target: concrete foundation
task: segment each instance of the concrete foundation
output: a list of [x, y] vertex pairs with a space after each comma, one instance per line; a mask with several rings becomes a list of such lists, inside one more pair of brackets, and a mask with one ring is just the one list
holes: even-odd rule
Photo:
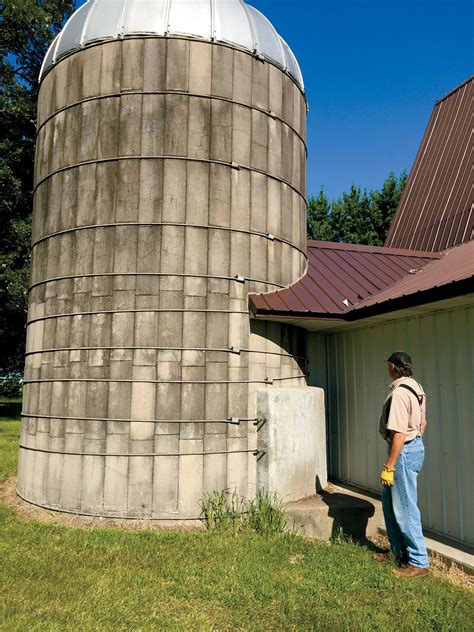
[[327, 486], [326, 436], [326, 425], [323, 389], [309, 387], [297, 389], [275, 388], [257, 392], [257, 415], [259, 420], [258, 447], [260, 453], [257, 469], [257, 487], [276, 493], [286, 502], [304, 498], [313, 495], [317, 489]]

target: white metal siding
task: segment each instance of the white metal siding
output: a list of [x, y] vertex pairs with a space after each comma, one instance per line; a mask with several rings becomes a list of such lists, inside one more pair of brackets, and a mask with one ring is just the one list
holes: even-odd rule
[[[378, 434], [380, 410], [390, 381], [385, 360], [393, 350], [404, 350], [412, 355], [415, 369], [414, 377], [423, 384], [427, 395], [428, 430], [425, 436], [426, 458], [419, 482], [419, 503], [425, 528], [465, 543], [474, 544], [474, 505], [472, 464], [474, 451], [474, 351], [474, 307], [470, 306], [328, 334], [311, 334], [309, 342], [311, 384], [327, 388], [327, 401], [330, 474], [339, 479], [379, 492], [379, 471], [386, 457], [386, 446]], [[328, 358], [326, 371], [321, 368], [323, 351]]]

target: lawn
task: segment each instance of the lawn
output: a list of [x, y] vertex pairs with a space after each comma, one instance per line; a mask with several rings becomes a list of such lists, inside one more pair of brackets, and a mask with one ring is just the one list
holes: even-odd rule
[[4, 481], [6, 477], [16, 472], [18, 456], [18, 443], [20, 427], [20, 421], [21, 403], [17, 401], [0, 401], [0, 484]]
[[[369, 548], [349, 542], [316, 543], [292, 534], [265, 538], [249, 532], [240, 534], [212, 532], [129, 532], [100, 528], [76, 528], [26, 521], [10, 508], [0, 507], [0, 630], [59, 630], [326, 630], [331, 631], [384, 630], [472, 630], [474, 599], [472, 593], [435, 575], [414, 584], [395, 578], [388, 567], [374, 564]], [[0, 441], [1, 477], [14, 473], [19, 422], [0, 418]]]

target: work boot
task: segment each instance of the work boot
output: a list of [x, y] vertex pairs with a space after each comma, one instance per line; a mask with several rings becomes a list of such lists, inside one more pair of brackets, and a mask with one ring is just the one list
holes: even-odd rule
[[[381, 563], [386, 563], [392, 561], [392, 557], [389, 551], [382, 551], [374, 554], [373, 558], [376, 562]], [[403, 567], [407, 566], [408, 562], [405, 555], [395, 555], [394, 559], [394, 563], [399, 567]]]
[[394, 569], [393, 572], [396, 576], [407, 579], [412, 579], [424, 577], [429, 574], [429, 569], [427, 568], [416, 567], [409, 564], [410, 565], [405, 566], [407, 567]]

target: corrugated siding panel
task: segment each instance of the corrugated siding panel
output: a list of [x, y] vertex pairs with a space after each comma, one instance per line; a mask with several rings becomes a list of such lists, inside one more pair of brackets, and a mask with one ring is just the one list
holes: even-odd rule
[[415, 378], [422, 383], [428, 395], [428, 430], [425, 438], [426, 460], [419, 482], [419, 501], [425, 527], [459, 541], [474, 545], [474, 496], [472, 492], [472, 455], [474, 451], [474, 355], [474, 307], [466, 307], [327, 335], [317, 334], [310, 336], [310, 363], [314, 363], [315, 346], [327, 346], [327, 384], [321, 384], [321, 370], [312, 372], [311, 385], [327, 387], [327, 407], [330, 443], [330, 474], [337, 478], [380, 493], [379, 471], [386, 457], [386, 446], [378, 434], [379, 415], [389, 381], [385, 360], [388, 354], [395, 349], [407, 349], [413, 355], [416, 371]]
[[473, 156], [472, 139], [472, 102], [474, 95], [474, 82], [471, 77], [468, 81], [436, 104], [386, 241], [386, 246], [438, 252], [472, 239], [473, 224], [472, 171]]

